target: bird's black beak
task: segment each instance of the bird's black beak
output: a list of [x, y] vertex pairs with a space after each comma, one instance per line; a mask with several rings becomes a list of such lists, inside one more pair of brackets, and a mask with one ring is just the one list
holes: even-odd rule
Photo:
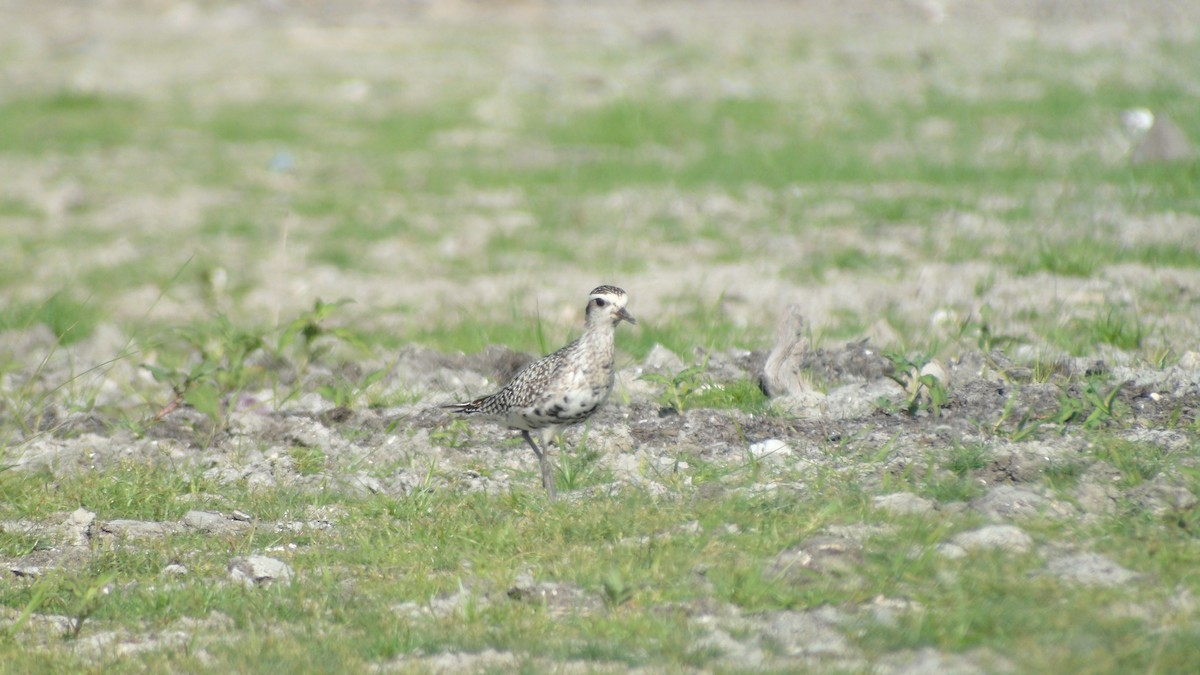
[[626, 311], [626, 309], [622, 308], [617, 312], [616, 316], [618, 321], [623, 320], [628, 322], [631, 324], [636, 325], [637, 323], [636, 319]]

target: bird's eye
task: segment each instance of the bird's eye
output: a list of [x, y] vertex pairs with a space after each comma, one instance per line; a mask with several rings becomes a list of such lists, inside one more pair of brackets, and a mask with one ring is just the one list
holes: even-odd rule
[[598, 307], [602, 307], [606, 306], [607, 302], [607, 301], [602, 298], [596, 298], [595, 302]]

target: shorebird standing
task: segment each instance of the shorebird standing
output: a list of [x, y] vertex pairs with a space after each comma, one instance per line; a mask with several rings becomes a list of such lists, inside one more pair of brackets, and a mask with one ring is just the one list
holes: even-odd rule
[[[543, 485], [552, 500], [556, 496], [552, 467], [546, 453], [548, 443], [566, 427], [586, 420], [606, 401], [614, 385], [615, 328], [622, 320], [636, 325], [635, 319], [626, 311], [627, 295], [625, 290], [604, 284], [592, 290], [586, 307], [584, 332], [578, 339], [527, 366], [519, 372], [499, 391], [469, 402], [442, 406], [458, 413], [497, 423], [519, 431], [539, 459]], [[540, 433], [541, 448], [531, 436], [531, 431]]]

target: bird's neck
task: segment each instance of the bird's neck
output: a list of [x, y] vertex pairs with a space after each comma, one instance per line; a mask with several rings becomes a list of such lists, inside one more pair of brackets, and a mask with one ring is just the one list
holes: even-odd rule
[[583, 334], [580, 338], [580, 342], [586, 343], [597, 349], [607, 349], [611, 350], [614, 342], [615, 326], [611, 321], [604, 320], [587, 323]]

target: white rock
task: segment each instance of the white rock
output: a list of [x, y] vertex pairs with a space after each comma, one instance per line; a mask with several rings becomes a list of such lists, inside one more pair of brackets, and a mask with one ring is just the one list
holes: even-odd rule
[[686, 367], [681, 358], [669, 349], [660, 344], [656, 343], [643, 362], [643, 366], [648, 370], [657, 371], [673, 374], [682, 370]]
[[1194, 153], [1189, 139], [1184, 131], [1163, 112], [1154, 116], [1150, 128], [1141, 135], [1132, 151], [1131, 162], [1135, 164], [1184, 161], [1190, 159]]
[[1020, 529], [1011, 525], [992, 525], [968, 532], [962, 533], [954, 537], [952, 542], [968, 552], [992, 549], [999, 549], [1015, 553], [1023, 553], [1029, 551], [1033, 544], [1031, 537]]
[[160, 575], [166, 577], [180, 577], [188, 575], [189, 570], [185, 565], [172, 563], [167, 565], [160, 571]]
[[256, 555], [252, 556], [232, 558], [228, 564], [228, 570], [231, 579], [248, 587], [253, 587], [257, 585], [266, 586], [277, 582], [286, 585], [290, 585], [294, 576], [292, 568], [278, 559]]
[[1122, 567], [1105, 556], [1094, 553], [1086, 553], [1053, 559], [1046, 564], [1046, 572], [1067, 581], [1089, 586], [1120, 586], [1138, 577], [1138, 574]]
[[831, 389], [822, 405], [828, 417], [835, 419], [854, 419], [872, 414], [878, 406], [877, 402], [880, 398], [893, 399], [899, 394], [900, 386], [887, 377], [870, 382], [854, 382]]
[[935, 507], [932, 501], [907, 492], [884, 495], [876, 496], [873, 501], [875, 507], [896, 515], [907, 515], [928, 513]]
[[96, 519], [96, 514], [80, 507], [70, 515], [64, 524], [70, 533], [69, 537], [71, 545], [78, 546], [84, 546], [88, 545], [91, 533], [92, 526]]
[[750, 456], [757, 460], [772, 459], [781, 459], [789, 457], [793, 454], [792, 448], [784, 441], [777, 439], [768, 439], [750, 445], [749, 450]]
[[1189, 372], [1200, 371], [1200, 353], [1193, 351], [1187, 351], [1179, 358], [1178, 367], [1183, 370]]
[[120, 519], [106, 522], [100, 527], [103, 533], [122, 539], [140, 539], [161, 537], [179, 527], [172, 523], [168, 524], [159, 522]]
[[813, 390], [804, 392], [790, 393], [772, 399], [772, 405], [780, 411], [790, 415], [804, 419], [815, 419], [825, 416], [825, 406], [826, 394], [819, 391]]
[[588, 447], [596, 450], [605, 455], [611, 455], [631, 452], [637, 445], [627, 425], [616, 425], [612, 426], [603, 426], [590, 429], [587, 436]]
[[939, 543], [935, 549], [941, 556], [951, 559], [957, 559], [965, 557], [967, 554], [966, 550], [962, 547], [956, 544], [950, 543]]
[[871, 671], [882, 675], [918, 675], [925, 674], [952, 675], [981, 675], [990, 671], [972, 662], [966, 655], [942, 653], [930, 647], [925, 647], [918, 651], [904, 650], [887, 654]]
[[252, 523], [232, 519], [218, 513], [194, 510], [188, 512], [182, 520], [182, 526], [187, 529], [210, 534], [226, 534], [246, 531], [252, 528]]
[[1041, 515], [1056, 517], [1068, 517], [1074, 515], [1074, 509], [1068, 504], [1051, 500], [1025, 488], [1008, 485], [1001, 485], [990, 490], [985, 494], [972, 502], [972, 507], [983, 515], [996, 519], [1026, 518]]
[[640, 453], [632, 454], [620, 454], [612, 456], [608, 463], [609, 468], [613, 471], [614, 478], [619, 479], [623, 479], [632, 482], [641, 482], [643, 479]]

